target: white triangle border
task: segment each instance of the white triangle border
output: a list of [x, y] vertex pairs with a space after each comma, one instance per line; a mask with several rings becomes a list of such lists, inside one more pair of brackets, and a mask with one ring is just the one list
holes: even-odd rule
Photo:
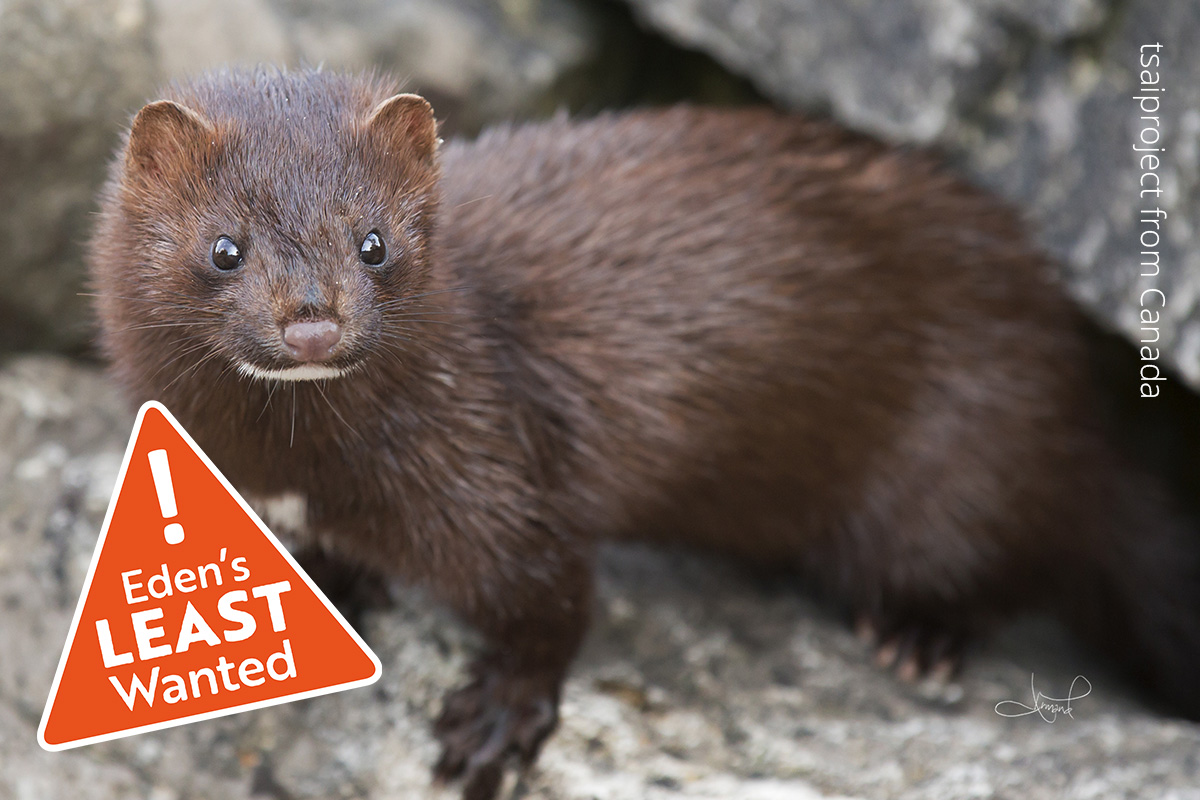
[[[375, 684], [381, 675], [382, 667], [378, 657], [317, 586], [239, 493], [233, 487], [165, 406], [156, 401], [147, 401], [139, 409], [100, 533], [37, 732], [38, 744], [45, 750], [54, 752], [178, 726]], [[375, 666], [372, 675], [366, 678], [264, 700], [257, 701], [57, 744], [48, 743], [45, 739], [45, 731], [90, 589], [99, 558], [106, 540], [118, 497], [124, 485], [127, 470], [146, 414], [151, 408], [160, 412], [267, 538]]]

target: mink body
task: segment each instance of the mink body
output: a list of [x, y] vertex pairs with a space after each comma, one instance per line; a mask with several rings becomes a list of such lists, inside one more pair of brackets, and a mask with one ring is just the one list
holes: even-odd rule
[[[561, 682], [588, 624], [595, 543], [627, 537], [696, 545], [785, 568], [872, 625], [922, 668], [954, 655], [961, 642], [1016, 609], [1051, 607], [1186, 715], [1200, 710], [1191, 670], [1200, 658], [1200, 599], [1192, 550], [1156, 486], [1120, 461], [1092, 404], [1079, 316], [1008, 210], [920, 157], [826, 125], [764, 110], [669, 109], [494, 129], [475, 142], [439, 145], [431, 109], [385, 80], [314, 72], [217, 74], [172, 87], [137, 116], [106, 187], [91, 259], [105, 352], [132, 398], [162, 400], [239, 490], [253, 497], [291, 496], [307, 533], [341, 555], [425, 586], [483, 632], [487, 644], [466, 687], [449, 696], [436, 729], [444, 748], [438, 775], [465, 778], [467, 797], [490, 797], [510, 757], [530, 761], [554, 725]], [[242, 260], [234, 270], [216, 267], [214, 241], [235, 241]], [[372, 232], [386, 244], [386, 261], [368, 266], [360, 252]], [[337, 342], [312, 339], [333, 324]]]

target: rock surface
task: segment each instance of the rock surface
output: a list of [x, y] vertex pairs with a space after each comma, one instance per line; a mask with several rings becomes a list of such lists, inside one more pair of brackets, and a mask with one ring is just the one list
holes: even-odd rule
[[54, 1], [16, 0], [0, 3], [0, 351], [33, 345], [64, 347], [81, 344], [86, 334], [86, 299], [76, 295], [83, 290], [80, 250], [88, 232], [88, 217], [107, 157], [115, 145], [119, 127], [152, 89], [154, 70], [147, 9], [140, 0]]
[[5, 0], [0, 13], [0, 352], [33, 346], [78, 350], [89, 338], [81, 249], [90, 231], [89, 211], [121, 129], [161, 83], [222, 64], [307, 64], [350, 69], [378, 68], [409, 78], [410, 86], [433, 98], [448, 131], [472, 130], [488, 120], [546, 112], [580, 97], [604, 47], [604, 23], [595, 13], [571, 0], [396, 0], [350, 0], [332, 5], [301, 0], [217, 0], [203, 3], [174, 0]]
[[[906, 687], [872, 668], [864, 648], [850, 633], [785, 587], [756, 583], [728, 566], [627, 547], [605, 555], [595, 627], [566, 687], [562, 724], [536, 768], [509, 795], [553, 800], [711, 798], [749, 800], [1017, 798], [1035, 800], [1101, 798], [1200, 798], [1200, 727], [1158, 717], [1128, 698], [1099, 663], [1064, 644], [1054, 628], [1032, 621], [1016, 627], [969, 662], [961, 683], [935, 691]], [[0, 800], [65, 797], [83, 800], [218, 798], [452, 798], [429, 787], [428, 770], [437, 753], [427, 727], [443, 691], [459, 680], [473, 640], [469, 633], [419, 596], [397, 589], [398, 607], [369, 613], [361, 630], [385, 664], [382, 680], [372, 687], [60, 753], [42, 752], [35, 743], [36, 728], [117, 472], [133, 415], [99, 373], [52, 357], [26, 357], [0, 367], [0, 639]], [[1041, 692], [1059, 697], [1077, 673], [1087, 675], [1095, 690], [1052, 726], [1035, 717], [1004, 719], [993, 708], [1002, 699], [1030, 703], [1030, 672]]]
[[1021, 2], [1017, 0], [905, 0], [882, 4], [861, 1], [829, 3], [818, 0], [630, 0], [645, 21], [687, 44], [710, 52], [729, 68], [750, 78], [767, 94], [787, 107], [827, 109], [838, 120], [893, 140], [935, 142], [1009, 71], [1023, 66], [1022, 39], [1055, 43], [1092, 34], [1105, 21], [1113, 0], [1086, 0]]
[[[1200, 6], [1190, 0], [1035, 0], [897, 0], [887, 3], [811, 0], [628, 0], [643, 20], [685, 45], [708, 52], [784, 106], [828, 113], [839, 121], [898, 142], [937, 145], [975, 179], [995, 189], [1024, 210], [1043, 243], [1064, 262], [1075, 293], [1105, 323], [1136, 341], [1144, 338], [1138, 318], [1143, 290], [1159, 289], [1167, 296], [1161, 331], [1166, 357], [1193, 387], [1200, 387], [1200, 53], [1192, 44], [1200, 33]], [[1139, 48], [1161, 42], [1163, 101], [1157, 124], [1138, 121]], [[1159, 125], [1166, 154], [1158, 171], [1162, 196], [1139, 198], [1140, 170], [1132, 146], [1144, 124]], [[1160, 249], [1162, 274], [1141, 278], [1138, 211], [1159, 206], [1168, 213]]]

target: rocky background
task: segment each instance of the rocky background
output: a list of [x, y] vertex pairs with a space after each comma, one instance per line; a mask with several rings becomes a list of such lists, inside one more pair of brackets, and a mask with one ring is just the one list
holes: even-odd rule
[[[120, 128], [164, 80], [217, 64], [267, 62], [394, 70], [432, 98], [448, 132], [469, 135], [491, 120], [682, 100], [716, 103], [765, 102], [825, 115], [900, 143], [936, 146], [961, 170], [1014, 201], [1064, 268], [1075, 294], [1104, 326], [1137, 337], [1137, 293], [1152, 286], [1166, 292], [1168, 355], [1182, 381], [1200, 387], [1199, 249], [1200, 95], [1200, 5], [1188, 0], [356, 0], [332, 4], [304, 0], [0, 0], [0, 645], [0, 798], [435, 798], [426, 776], [436, 753], [427, 728], [443, 689], [457, 682], [471, 644], [469, 635], [421, 599], [396, 588], [396, 607], [368, 614], [362, 629], [386, 667], [379, 685], [365, 689], [54, 755], [36, 748], [36, 727], [134, 416], [89, 360], [90, 324], [80, 262], [95, 191]], [[784, 586], [765, 585], [720, 565], [673, 554], [615, 550], [606, 559], [595, 631], [567, 687], [562, 725], [535, 772], [511, 789], [515, 797], [607, 798], [1200, 798], [1200, 728], [1160, 717], [1126, 695], [1097, 662], [1042, 620], [1018, 624], [971, 661], [961, 681], [948, 687], [907, 687], [872, 667], [867, 651], [849, 632]], [[1138, 281], [1135, 89], [1138, 46], [1160, 41], [1165, 62], [1163, 207], [1168, 213], [1159, 279]], [[1029, 701], [1031, 672], [1040, 690], [1057, 696], [1081, 673], [1096, 687], [1069, 719], [1001, 718], [993, 710], [1000, 699]], [[1115, 385], [1136, 393], [1133, 378], [1117, 376]]]
[[[609, 551], [604, 560], [594, 629], [566, 687], [562, 723], [536, 768], [508, 797], [553, 800], [965, 800], [1200, 799], [1200, 727], [1159, 716], [1138, 703], [1089, 655], [1072, 648], [1061, 630], [1040, 619], [1019, 623], [974, 656], [957, 684], [908, 686], [874, 667], [865, 644], [786, 585], [764, 584], [723, 565], [675, 554], [625, 549]], [[438, 752], [428, 729], [444, 691], [459, 682], [473, 642], [468, 632], [419, 596], [396, 589], [395, 607], [369, 612], [358, 627], [385, 665], [382, 679], [371, 687], [59, 753], [42, 752], [35, 742], [36, 729], [116, 476], [134, 415], [96, 368], [49, 356], [12, 358], [0, 376], [0, 613], [0, 800], [243, 800], [410, 800], [456, 797], [430, 787], [428, 774]], [[1065, 697], [1076, 674], [1086, 676], [1094, 690], [1051, 725], [1036, 717], [1003, 718], [994, 709], [1002, 699], [1031, 704], [1031, 672], [1046, 696]]]

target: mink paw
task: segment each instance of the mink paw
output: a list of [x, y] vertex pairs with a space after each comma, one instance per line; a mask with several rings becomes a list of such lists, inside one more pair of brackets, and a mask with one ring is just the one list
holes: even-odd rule
[[338, 610], [355, 629], [363, 629], [365, 614], [369, 611], [388, 608], [393, 605], [388, 588], [388, 581], [383, 573], [360, 565], [351, 563], [321, 548], [313, 546], [301, 549], [295, 555], [296, 560]]
[[910, 684], [926, 677], [944, 684], [954, 678], [960, 670], [964, 651], [972, 637], [965, 631], [915, 620], [886, 620], [873, 616], [861, 616], [855, 626], [860, 638], [875, 647], [875, 662], [880, 668], [893, 671], [898, 678]]
[[434, 770], [435, 779], [443, 782], [463, 778], [463, 800], [492, 800], [500, 787], [507, 763], [515, 759], [522, 769], [533, 763], [544, 741], [558, 724], [558, 680], [512, 675], [482, 661], [473, 671], [475, 677], [470, 683], [446, 696], [442, 713], [434, 726], [434, 732], [442, 746], [442, 754]]

